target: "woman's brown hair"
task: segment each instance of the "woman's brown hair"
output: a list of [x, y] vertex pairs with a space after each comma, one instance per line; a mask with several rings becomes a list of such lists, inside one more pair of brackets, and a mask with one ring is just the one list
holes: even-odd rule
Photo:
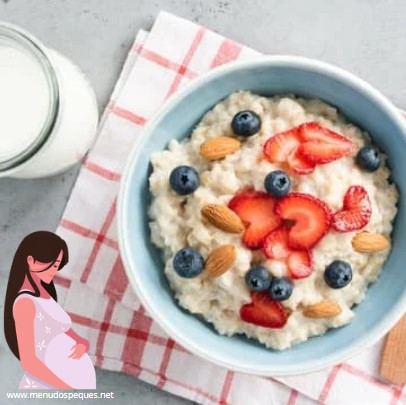
[[[59, 269], [61, 269], [68, 263], [68, 250], [66, 242], [56, 234], [46, 231], [37, 231], [26, 236], [20, 244], [16, 251], [11, 267], [6, 294], [4, 310], [4, 331], [7, 343], [10, 349], [17, 358], [20, 360], [14, 319], [13, 314], [13, 305], [17, 296], [21, 294], [20, 290], [26, 277], [30, 283], [34, 291], [24, 291], [25, 294], [29, 294], [36, 297], [40, 296], [40, 292], [30, 273], [27, 261], [27, 256], [32, 256], [35, 261], [39, 261], [44, 263], [53, 262], [48, 268], [52, 266], [57, 259], [61, 250], [63, 254]], [[53, 281], [48, 284], [41, 282], [41, 284], [54, 300], [58, 299]]]

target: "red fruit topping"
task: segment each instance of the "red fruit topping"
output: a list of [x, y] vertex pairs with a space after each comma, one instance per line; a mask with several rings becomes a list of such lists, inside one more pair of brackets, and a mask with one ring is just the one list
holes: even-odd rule
[[301, 143], [308, 142], [318, 142], [336, 144], [347, 144], [355, 146], [349, 139], [344, 136], [333, 131], [323, 126], [316, 122], [308, 122], [300, 125], [299, 128], [298, 132]]
[[327, 205], [319, 199], [311, 195], [299, 193], [290, 193], [289, 195], [281, 199], [277, 204], [275, 208], [275, 213], [285, 220], [294, 221], [293, 225], [289, 231], [288, 244], [291, 249], [308, 250], [318, 243], [328, 230], [331, 224], [331, 212]]
[[369, 197], [367, 191], [361, 186], [351, 186], [347, 191], [344, 197], [343, 206], [341, 210], [334, 214], [332, 225], [333, 229], [339, 232], [349, 232], [361, 229], [367, 225], [370, 219], [372, 211]]
[[326, 128], [315, 122], [308, 122], [292, 129], [275, 135], [267, 140], [263, 149], [263, 154], [270, 162], [279, 163], [287, 162], [292, 170], [296, 173], [301, 175], [311, 173], [317, 164], [323, 164], [328, 163], [348, 155], [353, 152], [355, 148], [355, 144], [345, 137]]
[[306, 250], [300, 251], [291, 249], [288, 244], [289, 234], [289, 228], [282, 226], [269, 234], [264, 242], [264, 253], [266, 257], [277, 260], [286, 259], [286, 263], [290, 277], [294, 279], [298, 279], [307, 277], [313, 272], [312, 263], [310, 252]]
[[282, 220], [274, 213], [275, 204], [275, 200], [268, 194], [264, 192], [254, 191], [252, 192], [245, 192], [238, 194], [231, 199], [228, 205], [230, 209], [234, 211], [243, 221], [247, 226], [242, 240], [247, 247], [253, 249], [262, 248], [265, 237], [272, 231], [280, 226]]
[[292, 152], [288, 158], [288, 163], [291, 169], [296, 173], [300, 175], [301, 175], [309, 174], [315, 170], [316, 164], [307, 159], [304, 155], [300, 154], [300, 152], [301, 146], [305, 146], [304, 145], [300, 145], [294, 152]]
[[240, 318], [245, 322], [268, 328], [281, 328], [287, 323], [287, 316], [282, 305], [278, 302], [271, 299], [267, 292], [261, 293], [251, 293], [252, 302], [244, 305], [240, 308]]
[[263, 152], [266, 158], [271, 162], [286, 162], [291, 154], [296, 151], [300, 144], [298, 129], [300, 127], [296, 127], [292, 129], [275, 135], [269, 138], [265, 143], [263, 148]]
[[306, 142], [298, 147], [298, 154], [314, 164], [323, 164], [332, 162], [350, 154], [353, 149], [351, 145], [341, 144], [337, 144], [337, 145], [318, 142]]
[[291, 252], [291, 250], [288, 245], [289, 228], [282, 226], [269, 234], [266, 238], [264, 242], [264, 253], [266, 257], [277, 260], [282, 259], [286, 259]]
[[299, 134], [301, 142], [302, 143], [298, 149], [298, 154], [314, 164], [325, 164], [341, 158], [352, 153], [356, 145], [345, 137], [326, 128], [315, 122], [310, 122], [301, 125], [299, 128]]
[[309, 251], [292, 251], [292, 252], [287, 259], [287, 263], [289, 275], [294, 279], [299, 279], [307, 277], [313, 272], [312, 261], [311, 256]]

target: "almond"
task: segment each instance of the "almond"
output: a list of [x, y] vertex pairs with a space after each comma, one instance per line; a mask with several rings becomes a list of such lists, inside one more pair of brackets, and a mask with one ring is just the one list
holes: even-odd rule
[[215, 204], [207, 204], [202, 208], [201, 212], [204, 217], [213, 225], [222, 230], [229, 233], [238, 233], [242, 232], [245, 228], [243, 223], [239, 216], [233, 211], [226, 206]]
[[328, 318], [333, 317], [341, 313], [341, 309], [339, 305], [333, 301], [325, 300], [326, 301], [321, 301], [315, 304], [307, 306], [303, 308], [303, 316], [310, 318]]
[[363, 253], [369, 253], [381, 251], [386, 249], [390, 247], [390, 243], [383, 235], [375, 233], [365, 232], [360, 232], [355, 235], [352, 240], [352, 246], [355, 251]]
[[231, 244], [227, 245], [223, 245], [218, 247], [211, 252], [207, 258], [205, 264], [205, 273], [211, 277], [218, 277], [227, 271], [234, 263], [236, 259], [237, 252], [235, 246]]
[[239, 149], [241, 144], [237, 139], [230, 137], [225, 136], [222, 136], [205, 141], [200, 147], [200, 153], [202, 157], [211, 161], [218, 160], [222, 159], [228, 155], [233, 153]]

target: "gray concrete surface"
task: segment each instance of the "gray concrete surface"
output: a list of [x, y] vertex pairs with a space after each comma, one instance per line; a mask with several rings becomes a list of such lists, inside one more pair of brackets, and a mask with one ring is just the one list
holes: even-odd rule
[[[8, 0], [0, 0], [0, 19], [16, 23], [26, 28], [48, 45], [65, 54], [78, 64], [88, 76], [96, 91], [100, 108], [104, 107], [135, 34], [139, 28], [149, 28], [159, 10], [164, 9], [190, 19], [266, 53], [295, 54], [318, 58], [341, 66], [361, 76], [379, 89], [401, 107], [406, 108], [406, 25], [404, 21], [406, 2], [402, 0], [284, 0], [234, 0]], [[5, 290], [12, 252], [25, 235], [37, 229], [55, 229], [76, 177], [78, 166], [65, 174], [47, 179], [25, 181], [0, 178], [0, 310], [2, 315]], [[189, 402], [158, 390], [131, 377], [98, 370], [97, 375], [98, 391], [115, 391], [118, 404], [185, 404]], [[11, 355], [1, 332], [0, 337], [0, 404], [6, 403], [4, 392], [16, 390], [22, 372], [19, 364]], [[31, 401], [33, 405], [43, 401]]]

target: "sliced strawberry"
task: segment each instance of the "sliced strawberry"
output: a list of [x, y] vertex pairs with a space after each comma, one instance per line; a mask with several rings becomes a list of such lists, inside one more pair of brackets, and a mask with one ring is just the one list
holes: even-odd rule
[[265, 256], [271, 259], [279, 260], [282, 259], [286, 259], [289, 255], [291, 251], [288, 245], [288, 241], [289, 231], [287, 227], [282, 226], [269, 234], [266, 238], [263, 245], [264, 251]]
[[312, 261], [311, 256], [309, 251], [292, 251], [287, 259], [287, 264], [289, 275], [294, 279], [299, 279], [307, 277], [313, 272]]
[[267, 140], [264, 146], [263, 151], [264, 156], [271, 162], [287, 162], [292, 170], [298, 174], [308, 174], [312, 172], [317, 164], [323, 164], [328, 163], [348, 155], [355, 149], [355, 144], [345, 137], [320, 125], [316, 122], [308, 122], [292, 129], [275, 135]]
[[318, 142], [307, 142], [299, 146], [297, 153], [305, 159], [314, 164], [325, 164], [339, 159], [350, 154], [354, 148], [350, 145], [346, 144], [334, 144]]
[[247, 225], [243, 238], [243, 242], [248, 248], [257, 249], [262, 247], [266, 236], [281, 224], [281, 219], [274, 213], [275, 201], [270, 195], [264, 192], [255, 191], [239, 193], [231, 199], [228, 205]]
[[300, 139], [302, 143], [298, 149], [297, 154], [301, 156], [308, 161], [314, 164], [325, 164], [341, 158], [352, 153], [355, 148], [355, 144], [345, 137], [326, 128], [315, 122], [310, 122], [301, 125], [299, 128]]
[[302, 143], [307, 142], [316, 142], [336, 144], [341, 144], [355, 145], [349, 139], [344, 136], [333, 131], [325, 127], [316, 122], [306, 122], [308, 123], [301, 124], [298, 129], [299, 138]]
[[297, 152], [302, 158], [306, 159], [314, 164], [325, 164], [337, 160], [350, 154], [353, 149], [352, 145], [346, 144], [337, 144], [317, 142], [307, 142], [300, 145]]
[[263, 152], [266, 158], [271, 162], [286, 162], [291, 154], [293, 152], [297, 149], [300, 144], [299, 134], [298, 131], [298, 127], [293, 128], [293, 129], [283, 132], [277, 134], [269, 138], [265, 143], [263, 148]]
[[290, 248], [288, 243], [289, 237], [289, 228], [282, 226], [269, 234], [264, 241], [264, 247], [263, 247], [265, 256], [271, 259], [280, 260], [285, 260], [288, 270], [289, 275], [293, 278], [296, 279], [304, 278], [310, 275], [313, 271], [311, 255], [309, 251], [305, 250], [294, 250]]
[[273, 225], [265, 224], [258, 223], [253, 225], [252, 222], [246, 229], [242, 238], [242, 241], [246, 247], [252, 249], [252, 250], [259, 249], [263, 246], [263, 242], [266, 236], [268, 235], [269, 231], [273, 229]]
[[347, 191], [344, 198], [343, 208], [349, 210], [359, 209], [368, 211], [368, 214], [371, 209], [370, 201], [368, 194], [366, 190], [363, 186], [355, 185], [357, 186], [351, 186]]
[[262, 293], [251, 293], [252, 302], [244, 305], [240, 308], [240, 318], [245, 322], [268, 328], [281, 328], [287, 323], [287, 315], [280, 303], [271, 299], [267, 292]]
[[333, 218], [332, 228], [336, 231], [342, 233], [355, 231], [361, 229], [367, 225], [368, 221], [359, 211], [345, 211], [345, 210], [336, 213]]
[[332, 225], [333, 229], [339, 232], [349, 232], [361, 229], [367, 225], [370, 219], [372, 212], [371, 203], [367, 191], [361, 186], [351, 186], [347, 191], [344, 197], [343, 206], [341, 210], [334, 214]]
[[291, 169], [296, 173], [300, 175], [310, 174], [314, 171], [316, 164], [307, 159], [304, 155], [300, 154], [300, 148], [304, 145], [299, 145], [299, 147], [292, 152], [289, 156], [288, 159], [288, 163]]
[[331, 221], [331, 212], [328, 206], [321, 200], [311, 195], [299, 193], [291, 193], [279, 201], [275, 207], [275, 213], [285, 220], [294, 221], [294, 225], [289, 230], [288, 244], [292, 249], [307, 250], [317, 244], [326, 233], [330, 227]]

